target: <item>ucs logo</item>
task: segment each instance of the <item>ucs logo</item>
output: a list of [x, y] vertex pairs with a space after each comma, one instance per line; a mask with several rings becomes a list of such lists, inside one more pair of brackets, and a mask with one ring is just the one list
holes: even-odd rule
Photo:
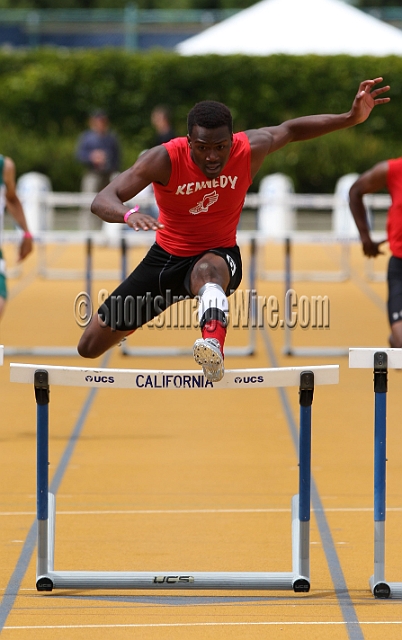
[[250, 376], [238, 377], [240, 376], [235, 377], [234, 381], [237, 385], [238, 384], [242, 383], [249, 384], [247, 383], [256, 384], [264, 382], [264, 377], [261, 375], [257, 376]]
[[85, 377], [85, 381], [89, 382], [104, 383], [108, 383], [113, 384], [114, 382], [114, 377], [112, 376], [104, 376], [96, 375], [94, 376], [88, 375]]
[[186, 576], [182, 575], [184, 576], [157, 576], [155, 577], [153, 582], [157, 584], [162, 584], [166, 583], [166, 584], [189, 583], [193, 583], [194, 581], [194, 577], [192, 576]]

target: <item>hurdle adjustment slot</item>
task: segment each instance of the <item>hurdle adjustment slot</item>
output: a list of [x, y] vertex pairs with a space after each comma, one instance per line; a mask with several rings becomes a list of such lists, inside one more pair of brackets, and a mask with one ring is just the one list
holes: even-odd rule
[[36, 403], [39, 405], [44, 405], [49, 404], [50, 396], [49, 380], [48, 371], [43, 369], [37, 369], [34, 374], [34, 386]]
[[300, 406], [307, 407], [312, 405], [314, 392], [314, 373], [311, 371], [303, 371], [300, 376], [299, 400]]
[[388, 388], [388, 357], [386, 352], [376, 352], [374, 355], [374, 393], [386, 393]]

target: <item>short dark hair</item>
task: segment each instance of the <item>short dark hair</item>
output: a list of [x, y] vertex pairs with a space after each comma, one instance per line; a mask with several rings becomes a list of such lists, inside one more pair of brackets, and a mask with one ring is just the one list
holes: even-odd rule
[[191, 135], [193, 127], [196, 125], [208, 129], [214, 129], [223, 126], [227, 126], [232, 135], [233, 129], [233, 122], [232, 115], [228, 107], [224, 104], [216, 101], [207, 100], [198, 103], [192, 108], [187, 117], [187, 126], [189, 135]]

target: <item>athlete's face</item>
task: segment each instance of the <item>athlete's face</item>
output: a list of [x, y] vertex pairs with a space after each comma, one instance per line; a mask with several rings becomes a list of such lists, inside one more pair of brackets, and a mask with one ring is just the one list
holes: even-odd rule
[[195, 125], [192, 130], [192, 134], [187, 136], [188, 141], [190, 148], [190, 154], [192, 159], [201, 170], [207, 178], [215, 178], [222, 172], [229, 158], [233, 138], [228, 127], [224, 126], [213, 129], [208, 129]]

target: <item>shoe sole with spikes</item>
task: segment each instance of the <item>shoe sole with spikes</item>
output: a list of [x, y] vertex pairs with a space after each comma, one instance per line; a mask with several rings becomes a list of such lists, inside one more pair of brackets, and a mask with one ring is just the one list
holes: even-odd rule
[[219, 343], [215, 338], [200, 338], [195, 341], [193, 349], [193, 355], [196, 362], [203, 368], [203, 372], [208, 381], [215, 382], [219, 382], [224, 377], [224, 362]]

